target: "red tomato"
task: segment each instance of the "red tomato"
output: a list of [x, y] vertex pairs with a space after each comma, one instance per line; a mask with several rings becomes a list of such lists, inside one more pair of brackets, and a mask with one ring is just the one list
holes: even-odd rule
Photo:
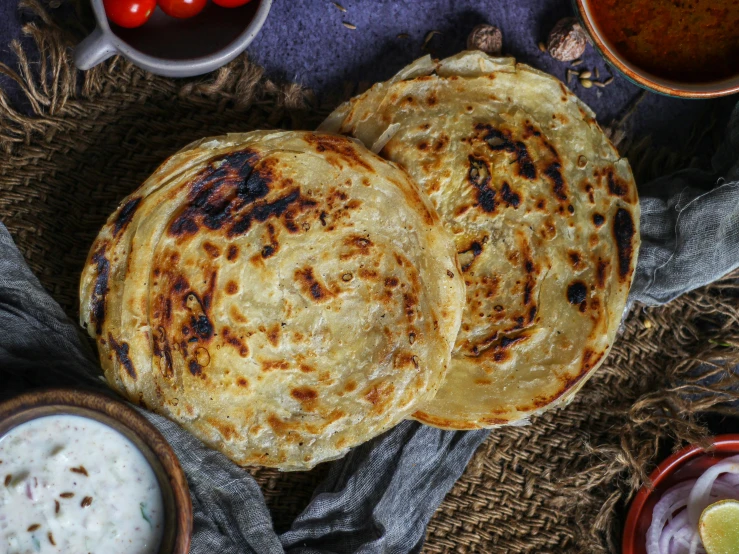
[[162, 11], [171, 17], [180, 18], [189, 18], [194, 16], [201, 12], [205, 7], [208, 0], [158, 0], [157, 2]]
[[252, 0], [212, 0], [217, 5], [226, 8], [232, 8], [239, 7], [246, 4]]
[[134, 28], [143, 25], [150, 17], [156, 6], [156, 0], [104, 0], [104, 8], [107, 16], [110, 21], [122, 27], [129, 28]]

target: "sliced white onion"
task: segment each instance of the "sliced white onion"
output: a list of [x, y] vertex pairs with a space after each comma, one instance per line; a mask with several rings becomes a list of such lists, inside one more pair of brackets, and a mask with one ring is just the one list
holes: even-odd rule
[[675, 485], [666, 491], [654, 507], [652, 514], [652, 522], [648, 530], [646, 540], [647, 554], [667, 554], [666, 551], [661, 550], [659, 540], [668, 518], [672, 517], [675, 511], [686, 505], [686, 498], [696, 481], [692, 480]]
[[691, 527], [697, 529], [699, 519], [702, 512], [711, 502], [711, 493], [715, 481], [720, 474], [725, 473], [739, 474], [739, 456], [734, 456], [725, 459], [712, 466], [705, 471], [696, 482], [694, 487], [690, 494], [688, 501], [688, 510], [689, 522]]
[[[693, 536], [693, 532], [688, 528], [684, 527], [677, 532], [674, 536], [674, 540], [671, 542], [668, 550], [669, 554], [689, 554], [690, 542]], [[687, 513], [685, 514], [687, 519]]]
[[690, 546], [690, 541], [693, 535], [692, 531], [686, 527], [677, 532], [674, 537], [674, 540], [671, 544], [669, 550], [670, 554], [688, 554]]
[[660, 552], [667, 553], [672, 552], [671, 545], [675, 540], [675, 536], [679, 531], [684, 530], [687, 520], [687, 514], [686, 510], [680, 510], [664, 528], [659, 539], [659, 546]]
[[688, 528], [686, 528], [676, 535], [677, 548], [680, 554], [688, 554], [690, 547], [690, 542], [693, 536], [693, 532]]
[[690, 545], [689, 554], [697, 554], [698, 552], [698, 546], [700, 543], [700, 538], [698, 534], [696, 533], [695, 532], [691, 540]]
[[709, 505], [718, 501], [728, 499], [739, 499], [739, 456], [734, 456], [723, 460], [708, 469], [697, 479], [686, 480], [673, 486], [664, 492], [652, 510], [652, 521], [646, 536], [646, 546], [647, 554], [705, 554], [698, 530], [698, 521], [703, 510]]
[[724, 482], [729, 485], [735, 487], [739, 487], [739, 475], [732, 473], [724, 473], [719, 476], [716, 481], [719, 482]]
[[675, 516], [676, 513], [681, 513], [683, 508], [687, 506], [687, 495], [683, 498], [681, 498], [673, 503], [671, 507], [671, 511], [667, 517], [667, 523], [671, 522]]
[[736, 499], [738, 488], [726, 484], [717, 480], [714, 483], [711, 490], [709, 504], [712, 504], [720, 500], [729, 499]]

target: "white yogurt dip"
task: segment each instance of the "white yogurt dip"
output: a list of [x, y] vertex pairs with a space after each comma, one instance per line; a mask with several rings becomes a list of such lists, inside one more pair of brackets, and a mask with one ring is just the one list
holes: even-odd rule
[[154, 472], [145, 458], [132, 442], [115, 430], [92, 419], [70, 415], [56, 415], [39, 418], [20, 425], [0, 438], [0, 552], [7, 554], [61, 553], [68, 554], [153, 554], [158, 553], [163, 529], [163, 503], [160, 489]]

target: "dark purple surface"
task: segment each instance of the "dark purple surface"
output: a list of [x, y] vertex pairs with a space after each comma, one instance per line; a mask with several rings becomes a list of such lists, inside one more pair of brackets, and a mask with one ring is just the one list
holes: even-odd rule
[[[340, 0], [347, 11], [342, 13], [330, 0], [276, 0], [264, 28], [248, 50], [252, 58], [263, 65], [271, 76], [281, 80], [296, 81], [312, 88], [320, 95], [343, 89], [345, 81], [370, 82], [386, 79], [412, 60], [424, 54], [422, 44], [426, 33], [432, 30], [442, 31], [428, 45], [435, 56], [445, 56], [463, 49], [467, 34], [476, 24], [484, 22], [498, 25], [504, 34], [504, 53], [513, 55], [519, 60], [546, 71], [564, 80], [567, 65], [556, 61], [538, 50], [537, 45], [560, 17], [573, 14], [569, 0]], [[715, 101], [679, 100], [649, 93], [631, 120], [634, 134], [652, 134], [658, 143], [680, 145], [685, 142], [693, 122], [703, 116]], [[620, 114], [641, 90], [616, 73], [614, 82], [606, 88], [583, 89], [575, 80], [570, 85], [579, 96], [594, 109], [602, 123], [607, 123]], [[20, 35], [17, 0], [0, 0], [0, 60], [11, 65], [15, 62], [6, 44]], [[602, 79], [611, 73], [610, 66], [589, 46], [580, 69], [599, 69]], [[718, 102], [729, 107], [736, 101], [735, 97]], [[341, 22], [356, 24], [357, 30], [347, 29]], [[396, 38], [400, 33], [408, 33], [409, 39]], [[7, 81], [0, 81], [7, 88]]]

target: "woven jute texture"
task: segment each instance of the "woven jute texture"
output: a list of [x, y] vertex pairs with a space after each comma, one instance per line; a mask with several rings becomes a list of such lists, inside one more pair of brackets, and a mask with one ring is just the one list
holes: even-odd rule
[[[658, 309], [633, 308], [607, 361], [569, 407], [535, 419], [529, 427], [495, 429], [430, 522], [425, 552], [617, 552], [627, 503], [660, 458], [689, 441], [700, 441], [706, 432], [701, 420], [708, 412], [736, 413], [730, 406], [739, 385], [736, 376], [724, 369], [739, 361], [739, 285], [730, 277]], [[45, 6], [26, 0], [22, 6], [32, 14], [25, 31], [43, 54], [33, 65], [19, 45], [12, 45], [19, 57], [19, 72], [0, 66], [0, 70], [21, 85], [29, 101], [25, 111], [18, 111], [0, 95], [0, 216], [41, 281], [72, 318], [78, 317], [77, 290], [80, 271], [96, 233], [120, 200], [139, 185], [164, 158], [191, 141], [209, 135], [260, 128], [313, 128], [340, 98], [317, 100], [296, 85], [278, 85], [264, 78], [262, 70], [242, 57], [209, 77], [177, 82], [149, 75], [117, 57], [83, 75], [74, 70], [69, 49], [84, 33], [85, 14], [76, 12], [70, 20], [61, 24], [51, 19]], [[320, 467], [311, 472], [282, 474], [270, 469], [249, 469], [261, 485], [278, 530], [284, 530], [308, 501], [327, 468]]]

